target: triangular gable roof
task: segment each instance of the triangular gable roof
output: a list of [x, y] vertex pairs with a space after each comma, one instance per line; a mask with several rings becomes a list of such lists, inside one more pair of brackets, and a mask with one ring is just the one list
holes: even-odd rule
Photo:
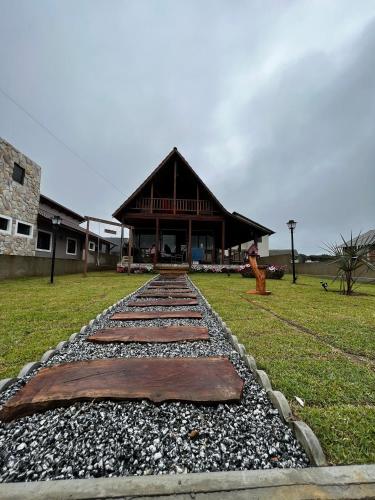
[[119, 220], [118, 216], [120, 213], [142, 190], [173, 156], [174, 154], [183, 162], [186, 167], [200, 184], [208, 193], [212, 199], [220, 208], [226, 216], [235, 220], [249, 225], [258, 229], [265, 234], [274, 234], [274, 232], [264, 226], [259, 224], [236, 212], [231, 213], [225, 209], [225, 208], [212, 192], [202, 180], [184, 157], [175, 146], [170, 152], [154, 170], [150, 174], [145, 180], [112, 215]]
[[129, 197], [113, 214], [113, 217], [117, 218], [117, 216], [142, 190], [152, 179], [175, 154], [184, 164], [201, 185], [207, 191], [214, 201], [224, 212], [229, 213], [215, 196], [206, 185], [179, 151], [175, 146], [171, 151], [162, 161], [151, 173], [145, 180]]

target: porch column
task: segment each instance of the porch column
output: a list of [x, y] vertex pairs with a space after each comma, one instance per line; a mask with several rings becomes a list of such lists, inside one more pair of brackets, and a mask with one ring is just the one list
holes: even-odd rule
[[221, 264], [224, 265], [224, 260], [225, 242], [225, 220], [223, 220], [222, 223], [222, 233], [221, 250], [222, 254], [221, 257]]
[[159, 219], [157, 216], [156, 221], [156, 231], [155, 240], [156, 250], [155, 259], [155, 263], [158, 263], [159, 249]]
[[129, 229], [128, 246], [128, 274], [130, 274], [131, 264], [132, 249], [133, 243], [133, 229], [130, 225]]
[[232, 262], [232, 248], [229, 248], [229, 264], [233, 263]]
[[188, 260], [189, 268], [191, 268], [192, 262], [192, 246], [191, 248], [192, 240], [192, 219], [189, 219], [188, 236]]

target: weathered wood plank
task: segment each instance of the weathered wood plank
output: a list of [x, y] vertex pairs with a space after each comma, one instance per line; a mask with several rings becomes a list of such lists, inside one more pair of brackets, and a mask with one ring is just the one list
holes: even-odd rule
[[128, 311], [124, 312], [116, 313], [110, 317], [111, 320], [119, 320], [123, 321], [132, 320], [137, 320], [158, 319], [187, 318], [202, 319], [202, 314], [198, 311], [142, 311], [132, 312]]
[[148, 287], [148, 289], [179, 289], [190, 290], [190, 289], [187, 285], [181, 284], [150, 284]]
[[5, 404], [0, 413], [0, 417], [4, 422], [52, 408], [69, 405], [77, 401], [97, 399], [126, 400], [148, 399], [156, 403], [164, 401], [189, 401], [199, 403], [238, 402], [241, 397], [244, 383], [228, 359], [217, 357], [201, 358], [129, 358], [82, 361], [63, 364], [44, 368], [10, 399]]
[[127, 306], [132, 307], [143, 307], [162, 306], [166, 307], [181, 306], [193, 306], [198, 305], [197, 299], [187, 299], [183, 298], [179, 299], [171, 299], [167, 298], [163, 299], [138, 300], [135, 300], [128, 302]]
[[86, 338], [86, 341], [97, 343], [106, 343], [119, 342], [123, 343], [134, 342], [146, 343], [187, 341], [208, 340], [209, 338], [208, 329], [205, 327], [179, 326], [171, 326], [167, 327], [150, 327], [128, 328], [116, 328], [99, 330], [89, 337]]
[[178, 290], [168, 291], [160, 290], [150, 291], [146, 291], [138, 294], [137, 297], [146, 297], [161, 298], [165, 297], [176, 298], [197, 298], [197, 295], [193, 293], [182, 290], [183, 291]]

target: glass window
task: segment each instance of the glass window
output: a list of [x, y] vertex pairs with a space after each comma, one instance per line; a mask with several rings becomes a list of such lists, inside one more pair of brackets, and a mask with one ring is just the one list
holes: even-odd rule
[[71, 238], [67, 238], [67, 240], [66, 253], [72, 255], [76, 255], [77, 251], [77, 240]]
[[0, 216], [0, 231], [8, 233], [12, 232], [11, 231], [11, 219], [7, 217], [3, 216]]
[[140, 234], [140, 248], [143, 249], [147, 249], [151, 248], [152, 245], [155, 244], [155, 235], [151, 234]]
[[12, 176], [13, 180], [23, 185], [24, 183], [25, 171], [26, 170], [16, 163], [14, 163], [13, 171], [13, 175]]
[[32, 237], [32, 225], [18, 221], [17, 222], [17, 227], [16, 234], [19, 235], [30, 237]]
[[90, 243], [89, 241], [89, 251], [95, 251], [96, 247], [96, 246], [95, 242], [91, 241]]
[[43, 231], [39, 230], [38, 232], [37, 241], [37, 250], [50, 252], [51, 250], [52, 236], [50, 232]]

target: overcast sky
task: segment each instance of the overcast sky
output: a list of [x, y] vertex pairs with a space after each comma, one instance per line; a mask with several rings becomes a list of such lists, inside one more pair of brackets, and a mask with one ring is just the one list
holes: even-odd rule
[[[0, 0], [0, 89], [53, 133], [57, 140], [0, 92], [0, 135], [42, 166], [42, 193], [83, 214], [107, 218], [137, 187], [171, 149], [176, 146], [228, 210], [240, 212], [276, 231], [270, 241], [271, 248], [288, 248], [289, 236], [285, 222], [291, 218], [298, 220], [295, 239], [297, 250], [305, 253], [320, 252], [324, 241], [337, 241], [340, 232], [346, 235], [375, 227], [375, 0], [274, 1], [164, 0], [147, 1], [83, 0]], [[63, 142], [81, 157], [83, 162], [59, 141]]]

